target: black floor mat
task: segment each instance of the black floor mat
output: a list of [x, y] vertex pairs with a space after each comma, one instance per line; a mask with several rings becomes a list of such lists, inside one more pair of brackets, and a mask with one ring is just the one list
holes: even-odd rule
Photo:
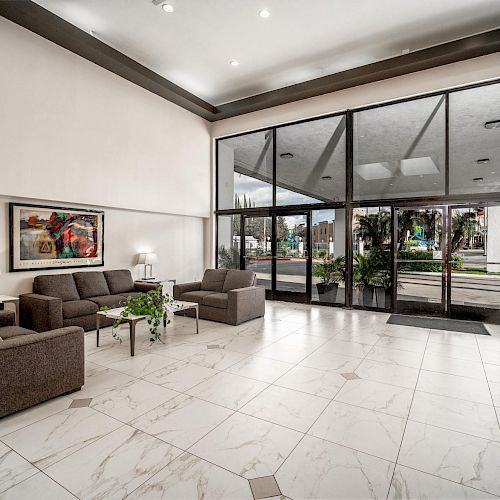
[[483, 323], [474, 321], [457, 320], [453, 319], [419, 316], [415, 316], [396, 314], [392, 314], [386, 322], [390, 324], [433, 329], [485, 335], [490, 335]]

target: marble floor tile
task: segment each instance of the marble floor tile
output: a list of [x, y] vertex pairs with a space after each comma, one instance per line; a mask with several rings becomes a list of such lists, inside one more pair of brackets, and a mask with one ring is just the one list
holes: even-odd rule
[[233, 413], [233, 411], [191, 396], [181, 394], [132, 421], [130, 425], [166, 442], [184, 450], [188, 448], [214, 428]]
[[466, 400], [491, 405], [492, 401], [491, 395], [486, 381], [436, 372], [421, 370], [418, 381], [417, 390], [424, 392]]
[[493, 382], [489, 381], [489, 387], [491, 392], [491, 396], [493, 401], [494, 406], [500, 406], [500, 382]]
[[386, 337], [381, 337], [375, 345], [377, 347], [382, 347], [395, 349], [423, 354], [426, 348], [426, 343], [418, 340], [410, 340], [406, 338], [400, 338], [393, 336], [384, 336]]
[[494, 408], [488, 405], [442, 396], [416, 391], [409, 418], [415, 421], [432, 425], [489, 439], [500, 441], [500, 430]]
[[361, 380], [351, 380], [347, 382], [335, 397], [334, 400], [368, 409], [378, 411], [399, 417], [407, 418], [413, 394], [413, 390], [369, 380], [359, 379]]
[[[87, 356], [87, 360], [93, 363], [104, 366], [108, 366], [113, 363], [130, 358], [130, 347], [127, 341], [121, 344], [115, 339], [116, 344], [111, 347], [107, 346], [100, 348], [94, 353]], [[137, 356], [144, 352], [136, 347], [135, 352], [136, 357]]]
[[372, 346], [378, 342], [379, 338], [376, 333], [362, 332], [353, 332], [347, 327], [345, 330], [341, 331], [336, 335], [335, 335], [334, 339], [339, 340], [350, 342], [354, 342]]
[[338, 354], [345, 355], [353, 357], [364, 358], [372, 348], [372, 344], [366, 344], [360, 343], [353, 341], [347, 341], [336, 338], [330, 340], [325, 344], [321, 347], [321, 351], [329, 351], [333, 353]]
[[329, 351], [320, 349], [307, 357], [300, 362], [300, 365], [318, 369], [337, 372], [337, 373], [352, 372], [358, 367], [362, 360], [362, 358], [347, 356], [340, 354], [336, 354]]
[[197, 354], [198, 353], [202, 353], [206, 351], [206, 346], [198, 343], [193, 343], [186, 342], [182, 343], [176, 343], [172, 344], [162, 345], [155, 346], [155, 350], [150, 352], [160, 355], [165, 356], [178, 360], [185, 360]]
[[321, 346], [327, 343], [329, 340], [321, 336], [308, 335], [296, 332], [297, 333], [292, 333], [284, 337], [280, 340], [283, 344], [287, 344], [295, 346], [302, 347], [308, 349], [313, 349]]
[[2, 418], [0, 421], [0, 438], [4, 436], [52, 415], [60, 412], [69, 408], [70, 404], [72, 403], [72, 399], [63, 396], [36, 405]]
[[482, 362], [489, 364], [500, 365], [500, 349], [498, 350], [494, 350], [486, 348], [482, 348], [481, 351]]
[[317, 396], [332, 399], [344, 384], [345, 380], [341, 375], [335, 372], [317, 369], [299, 365], [290, 370], [283, 376], [273, 383], [278, 386], [293, 389]]
[[304, 434], [246, 415], [235, 413], [191, 448], [190, 452], [204, 459], [249, 479], [264, 476], [273, 475]]
[[236, 410], [240, 408], [253, 398], [269, 385], [266, 383], [224, 372], [221, 372], [216, 375], [192, 388], [187, 391], [188, 394], [212, 403], [220, 405], [232, 410]]
[[178, 395], [178, 392], [142, 380], [138, 380], [120, 386], [100, 395], [92, 400], [91, 407], [101, 412], [111, 416], [122, 422], [126, 423], [166, 401]]
[[460, 345], [441, 344], [430, 344], [427, 346], [426, 353], [433, 354], [446, 357], [459, 359], [464, 360], [477, 362], [481, 362], [481, 359], [477, 345], [466, 346]]
[[204, 500], [254, 500], [247, 480], [189, 453], [184, 453], [173, 461], [131, 494], [126, 500], [189, 500], [193, 499]]
[[289, 389], [275, 386], [270, 386], [241, 408], [240, 412], [302, 432], [306, 432], [329, 403], [328, 399], [319, 397]]
[[486, 500], [499, 498], [473, 488], [467, 487], [452, 481], [444, 479], [403, 466], [397, 465], [395, 469], [388, 498], [388, 500], [412, 500], [416, 499], [437, 500]]
[[184, 361], [179, 361], [169, 364], [165, 367], [144, 377], [146, 381], [157, 384], [172, 390], [183, 392], [219, 373], [219, 371], [194, 364]]
[[124, 360], [108, 365], [110, 369], [121, 372], [136, 378], [141, 378], [168, 365], [176, 362], [176, 359], [154, 354], [143, 354], [139, 356], [130, 357]]
[[282, 493], [291, 498], [303, 500], [310, 499], [343, 499], [386, 499], [393, 471], [393, 464], [387, 461], [341, 446], [310, 436], [305, 436], [275, 475]]
[[316, 347], [292, 345], [284, 342], [280, 340], [261, 350], [257, 351], [256, 355], [288, 363], [296, 363], [302, 360], [317, 348]]
[[123, 385], [133, 382], [134, 378], [126, 374], [104, 367], [100, 366], [99, 369], [92, 369], [86, 376], [84, 385], [81, 390], [70, 394], [69, 397], [81, 399], [82, 398], [93, 398]]
[[416, 341], [426, 342], [429, 337], [430, 330], [426, 328], [413, 327], [402, 325], [389, 324], [384, 332], [387, 335], [393, 337], [402, 339], [406, 339]]
[[441, 330], [431, 330], [428, 342], [429, 345], [438, 344], [446, 344], [456, 346], [462, 346], [474, 348], [477, 348], [477, 343], [476, 339], [477, 335], [475, 335], [468, 333], [460, 333]]
[[440, 477], [496, 495], [500, 495], [500, 443], [468, 435], [415, 422], [408, 421], [399, 457], [397, 463]]
[[19, 483], [38, 472], [38, 469], [36, 468], [29, 462], [4, 444], [0, 442], [0, 495], [13, 486]]
[[226, 350], [249, 355], [255, 353], [272, 344], [276, 340], [268, 338], [237, 336], [232, 336], [219, 342], [220, 347]]
[[474, 361], [452, 358], [426, 351], [422, 365], [422, 369], [431, 371], [444, 373], [482, 380], [486, 379], [482, 363]]
[[484, 367], [488, 381], [491, 382], [500, 382], [500, 365], [484, 364]]
[[41, 469], [45, 469], [58, 461], [111, 432], [123, 424], [90, 408], [79, 408], [64, 411], [51, 416], [3, 437], [2, 440], [8, 445], [37, 467]]
[[364, 359], [358, 367], [356, 368], [355, 373], [361, 378], [370, 380], [399, 386], [411, 389], [416, 387], [419, 371], [418, 369], [389, 363], [383, 363], [369, 359]]
[[28, 500], [32, 499], [41, 500], [77, 500], [74, 496], [61, 486], [43, 473], [39, 472], [38, 473], [10, 488], [2, 493], [1, 498], [3, 500]]
[[225, 371], [264, 382], [272, 383], [277, 380], [277, 379], [291, 369], [294, 365], [290, 363], [286, 363], [258, 356], [251, 356], [244, 359], [238, 363], [230, 367]]
[[333, 401], [322, 414], [309, 431], [308, 434], [351, 448], [394, 462], [397, 456], [402, 439], [406, 421], [405, 419], [366, 409]]
[[224, 370], [246, 358], [249, 355], [223, 349], [208, 350], [205, 345], [204, 350], [186, 359], [188, 362], [209, 368], [219, 370]]
[[375, 345], [366, 356], [365, 358], [384, 363], [406, 366], [412, 368], [420, 368], [423, 356], [422, 353], [391, 348]]
[[88, 499], [121, 499], [125, 497], [182, 453], [179, 449], [172, 446], [129, 426], [123, 426], [113, 432], [46, 469], [47, 474], [78, 497]]

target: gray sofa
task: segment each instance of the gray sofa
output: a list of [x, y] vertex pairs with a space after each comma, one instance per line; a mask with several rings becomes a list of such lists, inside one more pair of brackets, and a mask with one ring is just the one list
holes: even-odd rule
[[[124, 306], [129, 296], [134, 297], [141, 293], [157, 288], [159, 284], [134, 282], [130, 270], [113, 270], [103, 272], [97, 271], [77, 272], [70, 274], [42, 275], [35, 277], [33, 285], [33, 293], [20, 295], [20, 324], [24, 327], [39, 332], [51, 330], [68, 326], [78, 326], [87, 331], [97, 328], [95, 315], [103, 305], [111, 308]], [[103, 319], [100, 326], [108, 326], [112, 324], [112, 320]]]
[[4, 416], [58, 396], [79, 390], [85, 381], [84, 352], [84, 330], [79, 327], [67, 327], [41, 333], [15, 326], [15, 313], [6, 310], [0, 312], [0, 365], [2, 372], [0, 379], [0, 418]]
[[255, 318], [265, 316], [265, 288], [256, 286], [256, 276], [253, 271], [244, 270], [208, 269], [205, 273], [202, 281], [176, 285], [174, 287], [174, 299], [198, 303], [200, 318], [221, 322], [233, 325], [237, 325]]

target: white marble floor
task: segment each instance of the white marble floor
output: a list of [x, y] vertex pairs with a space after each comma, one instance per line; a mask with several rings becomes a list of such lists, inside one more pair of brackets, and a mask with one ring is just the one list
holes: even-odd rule
[[[268, 302], [266, 317], [236, 327], [201, 321], [199, 335], [194, 334], [194, 321], [189, 318], [175, 317], [162, 341], [150, 346], [145, 323], [139, 327], [135, 357], [131, 359], [125, 326], [122, 345], [104, 331], [100, 348], [95, 348], [95, 331], [86, 335], [87, 382], [81, 391], [56, 399], [0, 420], [0, 499], [110, 499], [227, 500], [252, 499], [251, 480], [255, 491], [262, 491], [254, 480], [277, 484], [282, 494], [273, 499], [479, 499], [500, 497], [500, 326], [489, 326], [491, 337], [386, 324], [387, 314]], [[89, 406], [70, 408], [72, 401], [89, 398]]]

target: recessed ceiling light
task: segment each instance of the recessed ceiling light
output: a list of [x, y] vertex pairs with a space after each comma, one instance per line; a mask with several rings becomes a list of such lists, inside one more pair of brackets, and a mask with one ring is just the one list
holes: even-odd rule
[[324, 180], [331, 180], [332, 178], [332, 176], [328, 175], [324, 175], [326, 176], [322, 176], [321, 179]]
[[230, 60], [229, 63], [231, 66], [235, 67], [239, 66], [239, 62], [238, 61], [233, 59], [234, 60]]
[[291, 153], [288, 152], [280, 154], [280, 157], [284, 159], [290, 159], [294, 157], [295, 156]]
[[490, 121], [485, 123], [484, 125], [486, 129], [495, 129], [500, 128], [500, 120], [496, 120], [494, 121]]
[[173, 6], [169, 4], [163, 4], [162, 7], [165, 12], [171, 13], [175, 10]]
[[476, 160], [476, 163], [479, 164], [485, 164], [489, 162], [491, 160], [488, 158], [483, 158]]
[[271, 14], [270, 14], [269, 10], [265, 9], [263, 9], [259, 11], [259, 16], [262, 18], [269, 18]]
[[481, 177], [476, 177], [478, 178], [474, 178], [473, 181], [473, 182], [480, 183], [481, 183], [485, 180]]

